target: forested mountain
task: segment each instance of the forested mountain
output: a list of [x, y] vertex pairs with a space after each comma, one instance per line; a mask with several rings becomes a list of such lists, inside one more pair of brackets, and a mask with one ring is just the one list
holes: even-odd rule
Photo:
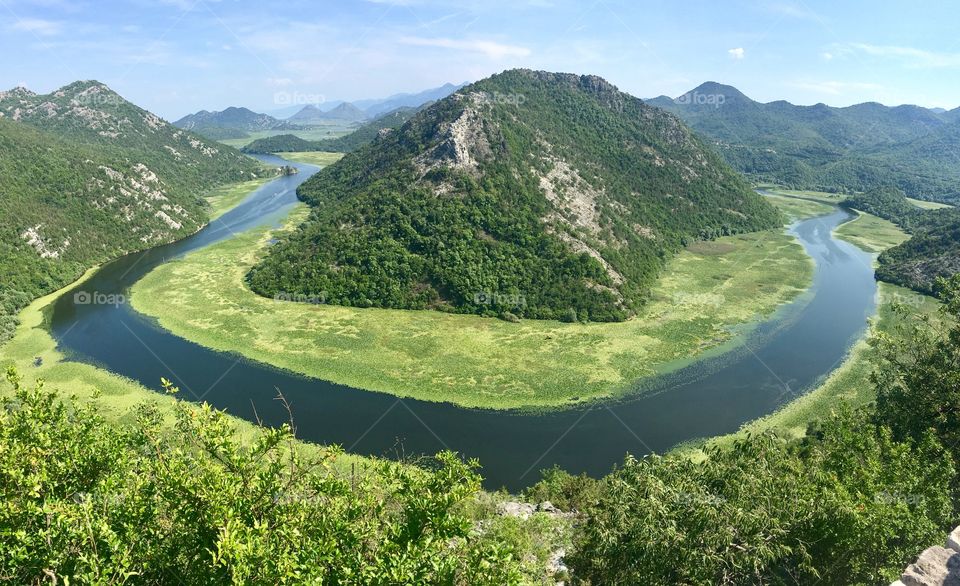
[[221, 111], [210, 112], [205, 110], [186, 116], [172, 123], [177, 127], [196, 132], [214, 140], [221, 140], [235, 138], [244, 138], [248, 136], [247, 132], [253, 132], [277, 129], [297, 129], [297, 125], [280, 120], [266, 114], [258, 113], [242, 107], [229, 107]]
[[927, 210], [915, 217], [911, 226], [912, 236], [909, 240], [882, 253], [878, 259], [877, 278], [930, 294], [935, 292], [937, 279], [950, 277], [960, 272], [960, 209], [944, 209], [942, 210]]
[[373, 141], [383, 132], [398, 128], [421, 109], [404, 107], [389, 112], [361, 126], [351, 133], [341, 137], [311, 141], [291, 134], [278, 135], [254, 140], [243, 148], [243, 152], [256, 153], [297, 152], [306, 151], [351, 152]]
[[5, 333], [10, 331], [13, 313], [28, 300], [61, 286], [78, 276], [84, 268], [127, 252], [168, 242], [196, 231], [206, 222], [205, 206], [198, 196], [205, 190], [224, 183], [252, 178], [263, 171], [257, 162], [235, 151], [174, 127], [130, 103], [97, 82], [77, 82], [44, 97], [19, 89], [0, 94], [0, 300], [0, 317]]
[[389, 132], [317, 174], [300, 187], [299, 196], [314, 207], [311, 218], [300, 229], [272, 248], [269, 256], [248, 275], [253, 288], [261, 294], [321, 292], [332, 303], [399, 308], [428, 308], [482, 314], [512, 313], [535, 318], [622, 320], [640, 307], [666, 259], [684, 244], [696, 239], [779, 226], [781, 216], [674, 116], [647, 105], [597, 77], [514, 70], [477, 82], [423, 110], [396, 131]]
[[886, 187], [847, 197], [841, 205], [878, 216], [892, 222], [912, 235], [909, 240], [882, 253], [878, 259], [877, 278], [929, 294], [934, 294], [938, 277], [949, 277], [960, 272], [960, 210], [954, 208], [938, 209], [921, 209], [909, 202], [903, 192], [896, 188]]
[[326, 121], [355, 122], [360, 122], [369, 118], [369, 116], [351, 103], [342, 103], [327, 112], [315, 105], [306, 105], [298, 112], [287, 119], [290, 123], [311, 125]]
[[839, 109], [825, 105], [799, 106], [782, 101], [763, 104], [752, 100], [731, 86], [708, 82], [675, 99], [662, 96], [647, 102], [681, 116], [694, 129], [712, 141], [731, 165], [759, 181], [771, 181], [788, 187], [845, 192], [864, 191], [883, 186], [896, 186], [914, 197], [950, 201], [960, 200], [960, 162], [950, 150], [960, 145], [960, 121], [954, 111], [941, 113], [915, 106], [888, 107], [872, 102]]

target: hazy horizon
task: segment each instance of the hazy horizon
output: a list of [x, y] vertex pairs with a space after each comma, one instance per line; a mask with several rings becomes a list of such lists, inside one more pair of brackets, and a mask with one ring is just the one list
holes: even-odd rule
[[891, 105], [909, 104], [950, 109], [960, 106], [956, 93], [960, 53], [952, 27], [960, 8], [944, 1], [927, 5], [923, 11], [864, 2], [842, 3], [767, 0], [723, 5], [657, 3], [640, 5], [620, 0], [600, 0], [588, 6], [569, 0], [468, 1], [434, 0], [363, 0], [314, 4], [298, 1], [272, 7], [243, 0], [171, 0], [92, 3], [86, 0], [6, 0], [0, 26], [5, 33], [0, 43], [5, 58], [0, 84], [4, 89], [22, 85], [42, 94], [79, 79], [98, 79], [132, 101], [172, 120], [196, 111], [241, 106], [264, 112], [306, 102], [383, 98], [396, 93], [414, 93], [448, 83], [471, 82], [514, 67], [599, 75], [636, 97], [677, 96], [709, 80], [736, 87], [754, 100], [844, 106], [871, 101]]

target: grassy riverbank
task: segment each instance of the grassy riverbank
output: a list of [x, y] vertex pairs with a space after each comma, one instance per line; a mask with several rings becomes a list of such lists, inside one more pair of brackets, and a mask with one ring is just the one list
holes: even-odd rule
[[[927, 317], [935, 323], [940, 320], [940, 302], [934, 298], [888, 283], [878, 282], [877, 313], [871, 321], [867, 335], [855, 343], [841, 364], [813, 390], [791, 402], [775, 413], [747, 424], [736, 433], [707, 440], [712, 444], [728, 444], [736, 438], [771, 430], [792, 437], [802, 437], [810, 424], [826, 416], [842, 401], [854, 406], [865, 405], [875, 399], [874, 386], [870, 381], [870, 376], [877, 366], [875, 352], [868, 340], [878, 334], [897, 335], [897, 326], [905, 319], [894, 311], [894, 305], [905, 305], [913, 316], [908, 319]], [[860, 212], [857, 218], [838, 227], [834, 232], [836, 236], [872, 253], [877, 253], [906, 240], [909, 236], [890, 222], [869, 214]], [[693, 454], [699, 453], [696, 442], [678, 449]]]
[[290, 152], [280, 153], [279, 156], [292, 161], [324, 167], [334, 163], [343, 157], [343, 153], [323, 152], [314, 152]]
[[[157, 268], [132, 288], [132, 303], [138, 311], [156, 317], [162, 327], [210, 348], [239, 353], [253, 359], [307, 375], [356, 387], [426, 400], [453, 402], [464, 406], [490, 408], [552, 408], [623, 394], [635, 380], [679, 367], [709, 350], [716, 352], [736, 337], [736, 331], [766, 315], [808, 287], [813, 265], [798, 243], [782, 232], [762, 232], [699, 243], [675, 257], [653, 292], [653, 299], [641, 316], [623, 323], [568, 324], [552, 321], [527, 320], [517, 324], [489, 318], [427, 311], [401, 311], [292, 303], [259, 297], [248, 290], [243, 278], [273, 235], [264, 229], [252, 231]], [[293, 212], [287, 225], [296, 226], [307, 214], [305, 206]]]
[[210, 221], [215, 220], [240, 203], [254, 191], [276, 177], [267, 177], [236, 184], [227, 185], [213, 190], [203, 198], [209, 203], [209, 211]]

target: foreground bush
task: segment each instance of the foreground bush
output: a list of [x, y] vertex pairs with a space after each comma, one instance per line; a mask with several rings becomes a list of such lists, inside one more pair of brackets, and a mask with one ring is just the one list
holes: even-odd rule
[[11, 369], [7, 377], [13, 389], [0, 411], [0, 580], [18, 584], [49, 582], [104, 584], [506, 584], [518, 582], [517, 565], [508, 552], [474, 538], [469, 520], [459, 512], [461, 504], [480, 489], [474, 463], [466, 464], [448, 452], [438, 455], [428, 470], [384, 461], [359, 477], [341, 477], [333, 467], [334, 451], [312, 461], [300, 455], [289, 427], [261, 431], [253, 442], [240, 443], [227, 416], [217, 410], [177, 403], [175, 429], [165, 426], [157, 409], [142, 407], [135, 425], [111, 428], [91, 407], [64, 402], [41, 385], [26, 389]]
[[941, 320], [913, 322], [896, 336], [882, 336], [874, 341], [882, 363], [873, 377], [878, 403], [856, 412], [841, 407], [813, 429], [803, 441], [789, 441], [767, 435], [740, 440], [730, 449], [712, 449], [702, 463], [675, 456], [627, 459], [622, 467], [595, 486], [556, 471], [536, 487], [542, 494], [582, 502], [585, 515], [569, 563], [579, 582], [600, 584], [889, 584], [919, 551], [942, 540], [942, 534], [956, 524], [958, 481], [954, 462], [960, 461], [960, 276], [940, 283], [944, 305]]

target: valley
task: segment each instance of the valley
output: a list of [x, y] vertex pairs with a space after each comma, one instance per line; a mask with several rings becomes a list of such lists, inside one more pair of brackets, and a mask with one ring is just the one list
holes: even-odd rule
[[[269, 300], [252, 293], [245, 282], [245, 275], [263, 253], [268, 241], [277, 237], [271, 229], [258, 229], [193, 253], [183, 259], [159, 267], [131, 288], [131, 301], [135, 310], [157, 318], [161, 327], [215, 350], [238, 353], [257, 361], [335, 383], [429, 401], [448, 402], [467, 407], [502, 409], [558, 408], [629, 394], [638, 380], [676, 370], [708, 352], [717, 353], [733, 345], [762, 320], [806, 289], [812, 280], [812, 264], [792, 235], [775, 231], [728, 237], [692, 246], [671, 262], [642, 313], [625, 323], [567, 324], [555, 321], [530, 320], [514, 323], [481, 317], [434, 312], [352, 308], [329, 305], [319, 297], [315, 303], [298, 303], [292, 294]], [[287, 220], [288, 231], [306, 219], [305, 207], [295, 209]]]
[[[748, 3], [718, 8], [620, 3], [580, 13], [565, 4], [447, 7], [434, 2], [372, 2], [276, 7], [252, 3], [140, 3], [124, 6], [20, 2], [2, 20], [7, 91], [0, 91], [0, 413], [0, 584], [251, 584], [596, 586], [608, 584], [942, 586], [933, 574], [957, 570], [959, 527], [939, 550], [960, 512], [960, 114], [949, 81], [957, 56], [927, 43], [951, 41], [951, 7], [937, 7], [944, 26], [912, 38], [918, 14], [877, 5], [871, 21], [838, 3]], [[105, 80], [62, 78], [73, 70]]]

